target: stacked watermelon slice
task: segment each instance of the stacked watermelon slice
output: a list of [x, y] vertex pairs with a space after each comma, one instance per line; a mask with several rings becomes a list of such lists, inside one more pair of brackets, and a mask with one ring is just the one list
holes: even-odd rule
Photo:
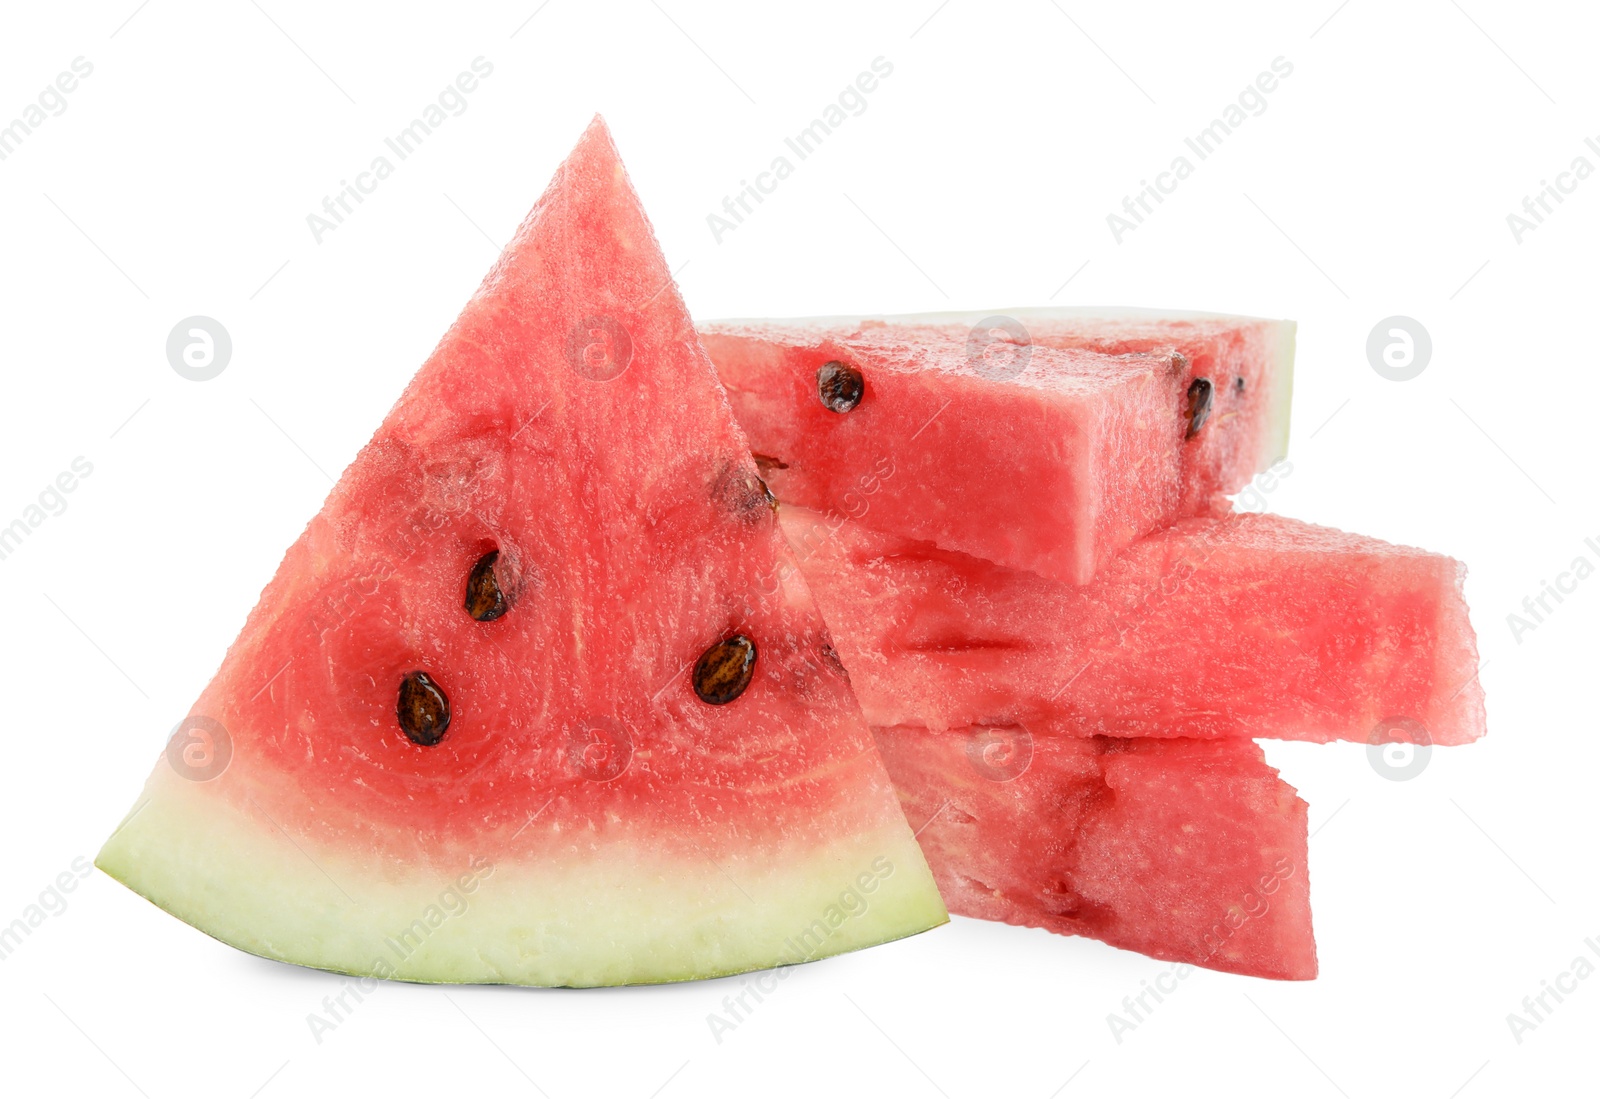
[[1317, 973], [1308, 894], [1306, 806], [1266, 763], [1252, 738], [1465, 744], [1484, 733], [1475, 641], [1462, 595], [1463, 566], [1449, 558], [1264, 513], [1236, 513], [1227, 498], [1284, 458], [1294, 326], [1243, 317], [1062, 311], [725, 323], [703, 326], [702, 337], [783, 510], [782, 520], [951, 912], [1101, 938], [1157, 957], [1261, 976], [1303, 980]]
[[1286, 324], [1221, 318], [1052, 314], [719, 325], [699, 339], [603, 124], [597, 118], [453, 326], [294, 545], [96, 864], [163, 908], [227, 943], [263, 956], [363, 976], [446, 982], [590, 985], [671, 981], [804, 962], [931, 929], [953, 912], [1094, 937], [1151, 955], [1268, 977], [1313, 976], [1304, 807], [1250, 738], [1366, 739], [1374, 727], [1453, 744], [1482, 735], [1482, 695], [1455, 561], [1269, 516], [1234, 515], [1225, 500], [1284, 450], [1292, 331]]

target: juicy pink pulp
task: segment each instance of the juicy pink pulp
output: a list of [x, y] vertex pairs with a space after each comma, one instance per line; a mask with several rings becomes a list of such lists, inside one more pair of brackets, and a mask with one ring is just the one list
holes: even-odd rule
[[[995, 342], [1021, 371], [1008, 372], [1005, 357], [975, 357], [967, 328], [896, 321], [729, 323], [707, 326], [701, 334], [755, 451], [772, 459], [767, 476], [780, 499], [818, 510], [836, 511], [871, 525], [1075, 584], [1087, 583], [1110, 556], [1137, 538], [1206, 507], [1216, 492], [1236, 490], [1271, 459], [1278, 403], [1280, 325], [1245, 320], [1073, 325], [1029, 318], [1028, 346]], [[845, 414], [830, 410], [817, 398], [817, 368], [835, 359], [861, 371], [865, 392], [858, 406]], [[1209, 416], [1190, 437], [1190, 389], [1203, 376], [1213, 385]]]
[[1484, 713], [1475, 642], [1461, 593], [1463, 567], [1449, 558], [1268, 514], [1243, 514], [1191, 519], [1139, 541], [1107, 564], [1091, 585], [1074, 587], [787, 505], [781, 518], [870, 723], [942, 727], [1021, 723], [1036, 733], [1160, 737], [1368, 740], [1378, 727], [1443, 744], [1466, 743], [1484, 734]]
[[[778, 579], [793, 568], [739, 432], [603, 125], [595, 123], [477, 293], [286, 557], [194, 713], [220, 721], [233, 737], [234, 762], [214, 787], [243, 811], [298, 838], [404, 862], [459, 848], [490, 856], [530, 819], [571, 823], [555, 842], [585, 847], [607, 834], [700, 859], [770, 838], [852, 834], [881, 820], [891, 792], [804, 585]], [[709, 706], [693, 694], [689, 669], [702, 652], [737, 629], [755, 640], [759, 654], [750, 688], [729, 705]], [[406, 738], [395, 717], [398, 685], [413, 670], [425, 671], [448, 693], [453, 715], [443, 742], [424, 748]], [[514, 604], [501, 619], [479, 623], [463, 610], [465, 583], [476, 559], [493, 548]], [[536, 833], [517, 840], [520, 858]]]
[[1037, 346], [1059, 350], [1086, 350], [1117, 357], [1178, 351], [1188, 362], [1188, 376], [1210, 378], [1215, 388], [1212, 422], [1185, 443], [1178, 512], [1186, 516], [1208, 512], [1215, 497], [1236, 491], [1280, 454], [1267, 454], [1273, 409], [1287, 406], [1287, 394], [1278, 392], [1290, 379], [1276, 373], [1287, 326], [1283, 322], [1237, 317], [1166, 318], [1134, 314], [1077, 318], [1032, 311], [1023, 314], [1029, 337]]
[[1318, 971], [1309, 902], [1305, 805], [1250, 742], [1034, 737], [1015, 727], [957, 729], [940, 733], [902, 727], [873, 730], [881, 753], [951, 913], [1084, 936], [1159, 958], [1261, 977], [1310, 980]]

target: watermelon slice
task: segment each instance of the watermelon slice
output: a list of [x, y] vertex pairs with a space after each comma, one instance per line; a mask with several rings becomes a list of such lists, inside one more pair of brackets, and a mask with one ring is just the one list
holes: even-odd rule
[[1206, 508], [1217, 493], [1233, 492], [1283, 454], [1286, 447], [1294, 329], [1288, 322], [1194, 315], [1022, 310], [1007, 315], [935, 316], [720, 323], [704, 327], [703, 339], [776, 494], [785, 502], [848, 515], [872, 526], [1077, 585], [1089, 582], [1102, 563], [1137, 538]]
[[1108, 564], [1091, 585], [1075, 587], [785, 504], [782, 521], [870, 723], [934, 727], [1020, 723], [1040, 734], [1369, 741], [1382, 723], [1382, 739], [1462, 744], [1483, 736], [1485, 718], [1475, 639], [1462, 594], [1464, 566], [1450, 558], [1260, 512], [1191, 518], [1137, 542]]
[[223, 941], [259, 955], [346, 973], [439, 982], [600, 985], [705, 977], [819, 958], [943, 924], [947, 916], [811, 600], [782, 542], [773, 509], [603, 123], [596, 119], [457, 321], [294, 545], [98, 865], [163, 908]]
[[1158, 958], [1260, 977], [1296, 980], [1314, 978], [1317, 966], [1310, 914], [1307, 863], [1306, 806], [1249, 741], [1140, 740], [1032, 736], [1018, 727], [979, 727], [941, 732], [901, 727], [874, 729], [877, 742], [952, 914], [1083, 935]]

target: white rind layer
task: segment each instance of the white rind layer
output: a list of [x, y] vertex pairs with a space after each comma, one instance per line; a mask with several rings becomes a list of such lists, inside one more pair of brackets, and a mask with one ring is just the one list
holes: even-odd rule
[[187, 781], [163, 764], [156, 768], [138, 805], [100, 852], [95, 865], [164, 909], [225, 943], [259, 956], [347, 974], [423, 982], [588, 986], [652, 983], [719, 976], [814, 960], [921, 932], [948, 921], [925, 860], [901, 818], [870, 833], [826, 838], [806, 849], [764, 853], [761, 859], [672, 857], [646, 842], [596, 843], [590, 833], [575, 835], [559, 865], [506, 854], [536, 846], [546, 849], [555, 822], [538, 822], [518, 840], [506, 835], [485, 838], [482, 851], [467, 851], [427, 869], [357, 861], [339, 850], [313, 849], [286, 836], [256, 805], [242, 812], [212, 784]]
[[1297, 331], [1297, 324], [1292, 321], [1267, 321], [1275, 338], [1273, 352], [1272, 408], [1263, 432], [1263, 452], [1256, 468], [1263, 470], [1287, 457], [1289, 440]]

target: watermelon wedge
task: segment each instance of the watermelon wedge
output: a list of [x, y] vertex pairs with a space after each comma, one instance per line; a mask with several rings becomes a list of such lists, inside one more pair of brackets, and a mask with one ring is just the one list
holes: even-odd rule
[[161, 907], [223, 941], [266, 957], [353, 974], [424, 981], [586, 986], [699, 978], [818, 958], [916, 933], [946, 921], [945, 911], [808, 593], [782, 541], [773, 509], [603, 123], [596, 119], [465, 309], [284, 559], [237, 640], [96, 864]]
[[1203, 512], [1217, 494], [1235, 491], [1285, 452], [1295, 327], [1287, 322], [1200, 315], [1019, 310], [1006, 315], [952, 315], [719, 323], [703, 326], [703, 339], [773, 489], [783, 502], [846, 515], [881, 530], [916, 538], [1071, 584], [1085, 584], [1121, 547], [1186, 515]]
[[1308, 897], [1306, 805], [1278, 776], [1252, 742], [1058, 737], [1035, 737], [1015, 726], [970, 728], [935, 733], [919, 728], [875, 728], [874, 734], [951, 913], [1093, 938], [1158, 958], [1253, 976], [1293, 980], [1312, 979], [1318, 972]]
[[934, 728], [1021, 723], [1037, 734], [1369, 741], [1383, 722], [1383, 738], [1462, 745], [1483, 735], [1485, 719], [1475, 639], [1462, 594], [1464, 566], [1450, 558], [1269, 514], [1215, 511], [1146, 537], [1109, 562], [1089, 586], [1074, 587], [786, 504], [781, 519], [869, 721], [876, 725], [916, 725]]

